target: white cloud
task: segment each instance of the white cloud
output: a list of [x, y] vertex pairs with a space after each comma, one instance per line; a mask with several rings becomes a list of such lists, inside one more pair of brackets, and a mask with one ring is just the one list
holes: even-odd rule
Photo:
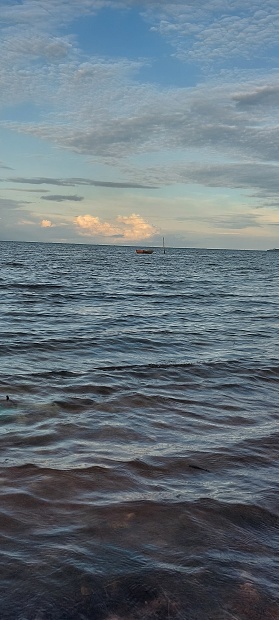
[[[2, 123], [6, 128], [35, 136], [69, 150], [99, 158], [118, 165], [121, 158], [129, 157], [143, 153], [157, 153], [162, 151], [178, 149], [182, 151], [196, 148], [203, 149], [205, 159], [212, 153], [232, 156], [237, 159], [246, 157], [279, 161], [278, 135], [279, 131], [279, 107], [275, 105], [276, 94], [279, 89], [279, 73], [273, 72], [272, 117], [267, 112], [271, 106], [267, 82], [270, 87], [270, 77], [243, 81], [235, 78], [215, 80], [213, 84], [209, 82], [190, 88], [159, 89], [149, 85], [140, 85], [130, 80], [122, 63], [110, 64], [107, 80], [104, 76], [100, 91], [98, 87], [98, 78], [92, 78], [89, 86], [83, 79], [75, 94], [71, 93], [73, 73], [68, 65], [66, 81], [62, 80], [55, 104], [56, 113], [47, 122], [27, 123], [10, 122]], [[58, 111], [63, 108], [63, 123]], [[248, 106], [249, 97], [255, 102]], [[96, 73], [101, 66], [96, 62]], [[68, 100], [66, 83], [71, 84], [68, 88]], [[204, 157], [201, 150], [199, 158]]]
[[6, 24], [10, 26], [14, 24], [28, 25], [33, 24], [42, 29], [57, 26], [57, 23], [64, 24], [78, 16], [96, 11], [109, 4], [106, 0], [40, 0], [40, 3], [36, 0], [23, 0], [20, 4], [16, 1], [2, 0], [1, 15], [2, 24]]
[[158, 232], [157, 229], [146, 221], [140, 215], [132, 214], [129, 216], [118, 216], [114, 222], [107, 222], [100, 220], [100, 218], [88, 214], [86, 215], [75, 217], [75, 222], [81, 234], [91, 236], [110, 237], [121, 238], [126, 241], [135, 241], [148, 239]]
[[250, 0], [249, 4], [236, 0], [204, 0], [194, 1], [188, 0], [184, 2], [162, 2], [160, 8], [151, 2], [147, 13], [147, 17], [155, 30], [165, 37], [172, 43], [177, 55], [182, 60], [203, 62], [207, 67], [210, 62], [222, 63], [224, 59], [236, 62], [241, 58], [248, 60], [257, 57], [269, 61], [270, 49], [278, 43], [279, 4], [273, 0], [265, 0], [264, 4], [259, 0]]
[[[105, 6], [132, 6], [134, 2], [110, 2], [91, 0], [43, 0], [39, 2], [24, 0], [22, 4], [5, 2], [1, 14], [4, 24], [14, 23], [14, 27], [4, 28], [0, 52], [2, 60], [0, 72], [0, 102], [5, 105], [31, 101], [37, 105], [42, 121], [27, 123], [3, 123], [4, 126], [19, 132], [28, 133], [67, 149], [107, 159], [115, 159], [143, 152], [157, 152], [163, 148], [208, 147], [226, 151], [240, 150], [242, 154], [259, 153], [261, 157], [277, 159], [277, 138], [272, 140], [274, 127], [258, 130], [264, 113], [254, 106], [253, 119], [257, 122], [251, 126], [251, 110], [245, 111], [245, 93], [240, 93], [244, 86], [239, 79], [240, 98], [233, 100], [232, 75], [225, 83], [223, 75], [218, 82], [208, 82], [191, 89], [163, 89], [136, 81], [136, 75], [144, 60], [134, 61], [126, 59], [112, 61], [84, 55], [73, 38], [62, 35], [61, 24], [83, 13], [93, 13]], [[279, 6], [271, 0], [267, 0], [263, 11], [259, 0], [252, 0], [246, 8], [241, 2], [222, 0], [172, 2], [163, 1], [159, 2], [140, 2], [147, 19], [157, 26], [163, 36], [171, 34], [181, 57], [184, 48], [191, 57], [207, 63], [210, 58], [245, 54], [243, 46], [264, 45], [267, 38], [270, 43], [277, 41]], [[266, 90], [267, 86], [261, 75], [262, 83], [257, 86], [255, 79], [251, 80], [251, 88]], [[274, 74], [271, 78], [277, 81], [273, 88], [278, 87], [278, 75]], [[233, 79], [235, 91], [238, 86], [236, 75]], [[48, 106], [47, 114], [43, 107]]]
[[41, 227], [46, 228], [52, 227], [53, 225], [51, 221], [46, 219], [43, 219], [41, 222]]

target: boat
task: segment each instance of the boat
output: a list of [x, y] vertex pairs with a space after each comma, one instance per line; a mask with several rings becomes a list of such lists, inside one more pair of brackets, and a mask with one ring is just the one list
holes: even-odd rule
[[153, 250], [151, 249], [136, 249], [136, 253], [139, 254], [152, 254], [153, 252]]
[[279, 252], [279, 248], [270, 248], [272, 249], [267, 249], [268, 252]]

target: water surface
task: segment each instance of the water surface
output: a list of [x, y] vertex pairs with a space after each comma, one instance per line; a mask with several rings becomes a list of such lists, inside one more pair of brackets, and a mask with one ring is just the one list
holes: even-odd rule
[[0, 422], [1, 426], [0, 583], [0, 620], [115, 620], [152, 619], [219, 620], [279, 620], [278, 598], [279, 504], [278, 318], [279, 254], [266, 252], [182, 249], [158, 250], [151, 255], [136, 255], [134, 248], [101, 246], [1, 242], [0, 247], [1, 329]]

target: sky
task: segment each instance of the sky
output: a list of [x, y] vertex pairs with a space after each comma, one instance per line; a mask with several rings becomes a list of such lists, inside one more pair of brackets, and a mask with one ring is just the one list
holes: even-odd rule
[[147, 246], [160, 246], [164, 237], [166, 246], [211, 248], [266, 249], [279, 246], [279, 0], [110, 0], [0, 0], [0, 240], [34, 241]]

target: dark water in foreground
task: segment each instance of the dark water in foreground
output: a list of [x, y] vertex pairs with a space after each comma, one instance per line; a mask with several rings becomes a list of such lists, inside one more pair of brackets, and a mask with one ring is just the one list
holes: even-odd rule
[[279, 620], [279, 500], [278, 321], [279, 253], [168, 249], [165, 257], [160, 250], [150, 256], [137, 256], [133, 248], [7, 243], [0, 243], [1, 330], [0, 433], [0, 620], [182, 620]]

